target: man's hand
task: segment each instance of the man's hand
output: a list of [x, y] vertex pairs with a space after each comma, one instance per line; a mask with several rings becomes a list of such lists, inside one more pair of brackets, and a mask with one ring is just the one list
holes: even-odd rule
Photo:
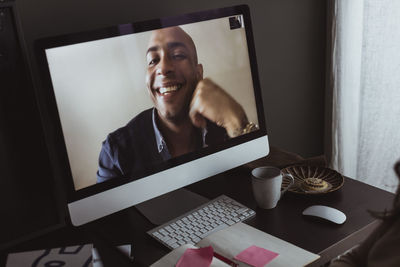
[[241, 134], [243, 129], [248, 122], [245, 112], [241, 105], [220, 87], [208, 78], [202, 80], [198, 83], [193, 95], [192, 101], [191, 102], [189, 115], [194, 125], [197, 127], [205, 128], [206, 124], [205, 118], [225, 128], [230, 137], [235, 137]]

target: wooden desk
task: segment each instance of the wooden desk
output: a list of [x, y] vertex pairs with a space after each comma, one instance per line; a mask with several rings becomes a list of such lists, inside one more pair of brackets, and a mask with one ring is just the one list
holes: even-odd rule
[[[296, 245], [314, 253], [320, 254], [322, 258], [318, 261], [321, 265], [326, 262], [349, 249], [360, 242], [374, 229], [378, 222], [367, 213], [367, 209], [378, 211], [391, 208], [394, 195], [385, 191], [346, 177], [344, 185], [340, 190], [321, 196], [300, 195], [289, 192], [283, 196], [276, 208], [269, 210], [258, 208], [252, 195], [251, 188], [251, 181], [249, 175], [249, 170], [238, 169], [232, 174], [213, 178], [206, 182], [211, 184], [196, 184], [190, 187], [194, 192], [201, 193], [210, 199], [223, 193], [231, 197], [256, 211], [256, 217], [246, 223], [250, 225]], [[347, 220], [342, 226], [303, 216], [302, 211], [310, 205], [327, 205], [343, 211], [347, 215]]]
[[[367, 213], [367, 209], [379, 211], [391, 207], [394, 195], [387, 192], [349, 178], [345, 179], [344, 186], [338, 191], [322, 196], [306, 196], [294, 194], [289, 192], [281, 199], [276, 208], [269, 210], [264, 210], [257, 207], [251, 191], [250, 168], [243, 166], [186, 187], [190, 190], [211, 199], [223, 194], [229, 196], [256, 211], [257, 216], [246, 223], [312, 252], [320, 254], [321, 258], [316, 266], [324, 263], [362, 241], [376, 225], [376, 221]], [[11, 251], [20, 251], [89, 243], [103, 244], [102, 240], [107, 240], [108, 245], [114, 245], [132, 243], [135, 260], [135, 266], [148, 266], [170, 251], [145, 232], [155, 227], [134, 208], [131, 208], [78, 228], [67, 227], [15, 247]], [[335, 225], [331, 223], [303, 217], [301, 213], [306, 207], [318, 204], [326, 205], [340, 209], [347, 215], [347, 221], [342, 225]], [[119, 260], [117, 255], [103, 247], [99, 253], [105, 252], [105, 260], [115, 264]], [[102, 236], [99, 241], [98, 236]]]

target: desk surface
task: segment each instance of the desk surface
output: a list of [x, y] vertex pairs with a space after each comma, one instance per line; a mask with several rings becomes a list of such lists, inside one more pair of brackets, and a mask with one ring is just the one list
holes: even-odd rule
[[[393, 200], [393, 194], [387, 192], [349, 178], [345, 179], [344, 185], [340, 190], [321, 196], [312, 196], [298, 195], [290, 192], [286, 193], [276, 207], [271, 210], [264, 210], [257, 207], [251, 191], [251, 182], [248, 168], [241, 167], [186, 187], [190, 190], [211, 199], [223, 194], [231, 197], [256, 211], [257, 215], [246, 223], [257, 228], [312, 252], [320, 254], [322, 263], [360, 242], [373, 228], [376, 222], [368, 213], [367, 209], [380, 211], [386, 208], [390, 208]], [[20, 251], [96, 242], [96, 233], [100, 233], [101, 239], [116, 244], [133, 243], [133, 252], [136, 264], [146, 266], [154, 262], [170, 251], [145, 233], [155, 227], [134, 208], [131, 208], [78, 228], [68, 227], [20, 245], [12, 250]], [[317, 204], [326, 205], [340, 209], [347, 215], [347, 221], [342, 225], [337, 225], [327, 222], [314, 220], [300, 215], [306, 207]]]
[[[212, 187], [207, 191], [203, 184], [195, 184], [190, 188], [194, 191], [200, 193], [207, 197], [212, 198], [222, 193], [227, 195], [255, 210], [258, 215], [246, 223], [314, 253], [322, 255], [321, 261], [327, 261], [350, 248], [365, 238], [376, 225], [377, 221], [371, 217], [367, 210], [381, 211], [392, 207], [393, 194], [346, 177], [344, 185], [340, 190], [324, 195], [301, 195], [287, 192], [280, 201], [275, 209], [269, 210], [258, 208], [252, 195], [249, 174], [249, 170], [238, 170], [233, 174], [216, 178], [208, 183], [220, 184], [214, 188], [222, 188], [220, 192]], [[343, 211], [347, 215], [347, 220], [342, 226], [303, 216], [302, 211], [310, 205], [327, 205]]]

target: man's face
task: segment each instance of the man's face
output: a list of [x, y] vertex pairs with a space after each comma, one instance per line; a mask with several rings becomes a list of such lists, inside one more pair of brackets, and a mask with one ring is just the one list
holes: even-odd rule
[[197, 57], [194, 45], [190, 37], [181, 29], [177, 27], [172, 27], [154, 31], [150, 39], [146, 56], [147, 62], [146, 84], [153, 102], [160, 116], [172, 122], [180, 121], [188, 116], [189, 107], [193, 92], [199, 80], [201, 80], [203, 73], [201, 64], [197, 64]]

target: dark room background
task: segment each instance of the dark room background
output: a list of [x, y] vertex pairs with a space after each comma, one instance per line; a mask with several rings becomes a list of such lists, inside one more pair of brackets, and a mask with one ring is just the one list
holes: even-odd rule
[[[24, 39], [23, 45], [26, 49], [34, 85], [38, 84], [34, 50], [34, 41], [44, 37], [96, 29], [113, 25], [145, 20], [203, 10], [243, 4], [247, 4], [250, 8], [260, 81], [265, 109], [268, 134], [271, 145], [308, 157], [320, 155], [324, 153], [324, 119], [325, 75], [326, 23], [326, 2], [319, 0], [226, 0], [180, 1], [176, 0], [162, 1], [115, 0], [111, 1], [97, 0], [34, 0], [15, 0], [20, 24], [20, 34]], [[60, 218], [50, 215], [61, 210], [50, 200], [54, 197], [48, 193], [52, 177], [51, 170], [37, 111], [33, 98], [32, 85], [17, 87], [24, 90], [6, 90], [0, 87], [4, 95], [13, 99], [3, 106], [13, 106], [13, 101], [17, 102], [18, 117], [3, 118], [7, 112], [0, 114], [0, 119], [15, 127], [24, 139], [19, 122], [29, 119], [27, 133], [31, 130], [31, 139], [36, 136], [36, 140], [26, 141], [28, 150], [18, 142], [20, 149], [12, 148], [7, 136], [12, 135], [13, 129], [5, 129], [5, 134], [0, 133], [0, 142], [5, 145], [0, 152], [6, 171], [1, 173], [1, 212], [7, 227], [2, 227], [9, 235], [5, 241], [9, 241], [24, 235], [50, 227]], [[11, 77], [18, 76], [23, 83], [30, 83], [30, 79], [14, 73]], [[20, 73], [24, 72], [22, 58], [19, 58]], [[30, 106], [24, 110], [19, 108], [26, 102]], [[29, 160], [30, 155], [37, 155], [33, 160]], [[26, 161], [31, 165], [17, 164]], [[1, 4], [12, 0], [0, 0]], [[7, 151], [15, 151], [11, 157]], [[14, 45], [14, 50], [18, 51], [18, 45]], [[21, 103], [17, 99], [25, 99]], [[23, 226], [29, 224], [29, 229]]]
[[318, 0], [253, 0], [243, 1], [225, 0], [181, 1], [175, 0], [161, 1], [115, 0], [111, 1], [97, 0], [74, 1], [68, 0], [60, 0], [56, 1], [48, 0], [16, 0], [23, 32], [34, 69], [33, 43], [37, 39], [43, 37], [95, 29], [116, 24], [120, 24], [197, 11], [241, 4], [247, 4], [250, 8], [256, 49], [260, 80], [265, 108], [267, 128], [271, 145], [299, 154], [304, 157], [314, 156], [323, 154], [325, 63], [326, 29], [326, 2]]

